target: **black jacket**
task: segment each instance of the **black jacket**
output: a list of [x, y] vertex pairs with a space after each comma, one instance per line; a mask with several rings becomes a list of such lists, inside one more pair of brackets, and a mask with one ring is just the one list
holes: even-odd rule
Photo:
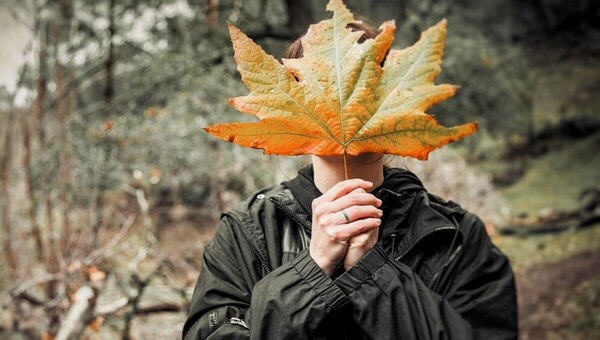
[[346, 273], [341, 267], [331, 278], [321, 270], [308, 253], [311, 225], [311, 201], [320, 194], [312, 179], [312, 167], [300, 170], [298, 177], [281, 185], [261, 190], [242, 205], [223, 214], [214, 239], [206, 246], [202, 269], [193, 295], [191, 307], [183, 329], [184, 339], [512, 339], [517, 338], [517, 319], [516, 296], [513, 273], [507, 259], [491, 242], [480, 219], [455, 204], [428, 193], [415, 175], [406, 170], [385, 168], [385, 182], [373, 191], [383, 202], [383, 216], [379, 243]]

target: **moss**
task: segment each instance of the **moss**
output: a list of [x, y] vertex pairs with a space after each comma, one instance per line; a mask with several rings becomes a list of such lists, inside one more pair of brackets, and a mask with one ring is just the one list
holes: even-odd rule
[[579, 199], [582, 192], [585, 188], [597, 187], [600, 182], [600, 152], [600, 132], [582, 140], [567, 143], [559, 150], [549, 152], [541, 157], [531, 160], [527, 171], [523, 177], [513, 185], [501, 191], [507, 200], [513, 214], [525, 213], [529, 216], [537, 216], [542, 209], [549, 208], [561, 210], [568, 210], [577, 209], [580, 204]]
[[573, 232], [549, 235], [515, 236], [500, 237], [493, 241], [508, 257], [515, 270], [526, 269], [534, 265], [546, 263], [555, 262], [589, 250], [600, 249], [600, 224], [595, 225], [585, 229]]

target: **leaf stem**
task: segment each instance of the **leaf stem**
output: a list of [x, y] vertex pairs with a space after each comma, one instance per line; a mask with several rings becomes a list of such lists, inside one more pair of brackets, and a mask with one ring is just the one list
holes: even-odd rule
[[347, 156], [346, 149], [344, 149], [343, 159], [344, 163], [343, 162], [344, 166], [345, 179], [347, 180], [348, 178], [347, 161]]

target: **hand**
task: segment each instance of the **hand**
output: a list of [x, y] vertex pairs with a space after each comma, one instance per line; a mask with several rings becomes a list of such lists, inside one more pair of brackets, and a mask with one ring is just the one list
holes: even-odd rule
[[[348, 243], [353, 237], [377, 228], [381, 223], [380, 219], [382, 212], [378, 208], [381, 204], [380, 200], [365, 191], [373, 187], [373, 183], [359, 179], [352, 179], [340, 182], [312, 202], [312, 232], [309, 250], [311, 256], [324, 272], [331, 275], [339, 263], [346, 257], [349, 245]], [[358, 245], [366, 242], [358, 242], [362, 239], [356, 239], [355, 249], [352, 253], [353, 259], [358, 253]], [[347, 214], [347, 219], [342, 210]]]
[[[378, 237], [379, 228], [373, 228], [354, 236], [348, 241], [348, 247], [346, 255], [344, 259], [344, 267], [346, 271], [352, 267], [359, 260], [377, 243]], [[365, 192], [363, 188], [359, 188], [353, 191], [356, 192]]]

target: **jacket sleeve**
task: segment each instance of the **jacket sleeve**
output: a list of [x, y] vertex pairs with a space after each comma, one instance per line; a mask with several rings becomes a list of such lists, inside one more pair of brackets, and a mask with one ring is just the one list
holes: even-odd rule
[[513, 274], [507, 259], [491, 242], [481, 222], [475, 217], [471, 233], [467, 237], [463, 254], [452, 276], [452, 282], [444, 298], [430, 289], [410, 267], [394, 259], [389, 258], [379, 244], [370, 250], [358, 263], [336, 279], [336, 283], [348, 296], [353, 306], [353, 316], [365, 336], [371, 339], [490, 339], [517, 339], [517, 323], [516, 294]]
[[311, 338], [325, 318], [350, 303], [344, 293], [317, 265], [305, 249], [293, 260], [283, 265], [261, 278], [258, 274], [260, 270], [256, 257], [234, 221], [224, 216], [214, 238], [206, 247], [203, 259], [203, 266], [194, 291], [189, 313], [183, 329], [183, 339], [296, 339]]

